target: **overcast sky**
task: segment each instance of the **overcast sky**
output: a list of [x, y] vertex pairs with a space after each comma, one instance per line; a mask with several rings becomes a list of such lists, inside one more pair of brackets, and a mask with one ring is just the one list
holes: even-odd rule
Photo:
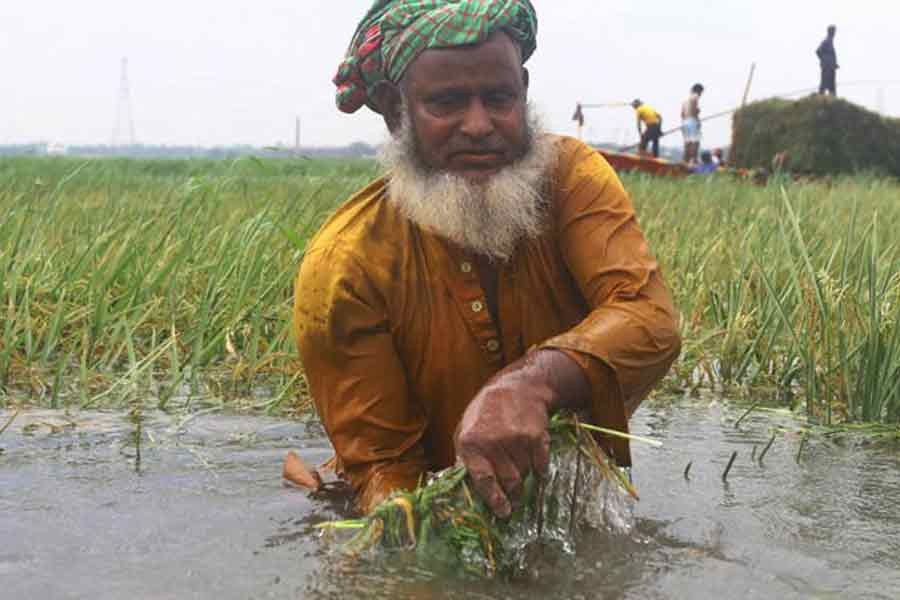
[[[385, 137], [382, 122], [365, 109], [349, 117], [334, 109], [332, 77], [360, 17], [372, 3], [368, 0], [152, 0], [80, 0], [2, 0], [0, 12], [0, 144], [43, 140], [64, 143], [110, 143], [113, 134], [122, 57], [127, 57], [137, 140], [149, 144], [268, 144], [293, 142], [295, 116], [301, 116], [303, 145], [338, 145], [358, 140], [376, 143]], [[693, 82], [702, 82], [708, 89], [701, 104], [706, 115], [739, 105], [751, 62], [758, 63], [752, 99], [817, 86], [819, 72], [814, 52], [829, 22], [838, 24], [839, 93], [856, 102], [900, 117], [900, 3], [889, 0], [756, 0], [610, 2], [594, 0], [534, 0], [539, 16], [538, 50], [531, 62], [531, 97], [544, 114], [549, 128], [560, 133], [575, 133], [571, 117], [576, 101], [605, 104], [640, 97], [663, 113], [666, 127], [677, 125], [680, 105]], [[588, 111], [586, 131], [591, 140], [632, 141], [634, 122], [628, 107]], [[729, 142], [730, 118], [706, 125], [707, 144], [717, 145]], [[852, 81], [886, 81], [882, 84], [842, 85]]]

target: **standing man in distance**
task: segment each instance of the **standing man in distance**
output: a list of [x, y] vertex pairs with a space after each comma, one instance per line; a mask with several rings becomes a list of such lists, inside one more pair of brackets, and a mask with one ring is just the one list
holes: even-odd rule
[[699, 83], [692, 86], [690, 94], [687, 100], [683, 103], [681, 112], [682, 122], [682, 130], [684, 141], [684, 161], [690, 166], [697, 164], [701, 139], [701, 134], [700, 111], [699, 101], [704, 91], [704, 86]]
[[632, 103], [632, 107], [635, 109], [637, 120], [637, 127], [640, 138], [640, 143], [639, 150], [641, 154], [646, 153], [648, 145], [652, 144], [652, 154], [654, 158], [659, 158], [659, 141], [662, 136], [662, 118], [657, 111], [639, 99], [635, 99]]
[[819, 94], [829, 93], [833, 96], [836, 96], [836, 72], [839, 67], [834, 46], [834, 40], [836, 33], [836, 25], [830, 25], [827, 29], [827, 37], [821, 42], [816, 51], [820, 63], [821, 77], [820, 81]]
[[[624, 431], [629, 417], [677, 356], [680, 346], [677, 315], [657, 264], [639, 227], [630, 199], [613, 171], [598, 153], [578, 140], [545, 134], [527, 102], [529, 74], [524, 65], [536, 48], [537, 17], [530, 0], [377, 0], [361, 22], [336, 77], [338, 107], [349, 114], [365, 106], [381, 114], [391, 135], [380, 157], [388, 173], [351, 197], [311, 239], [295, 283], [294, 331], [314, 403], [336, 452], [336, 469], [355, 488], [359, 509], [369, 511], [396, 489], [412, 489], [425, 473], [463, 461], [476, 491], [498, 516], [508, 516], [529, 472], [545, 472], [549, 459], [548, 417], [560, 408], [583, 412], [590, 421]], [[631, 461], [627, 444], [613, 438], [600, 440], [621, 465]]]

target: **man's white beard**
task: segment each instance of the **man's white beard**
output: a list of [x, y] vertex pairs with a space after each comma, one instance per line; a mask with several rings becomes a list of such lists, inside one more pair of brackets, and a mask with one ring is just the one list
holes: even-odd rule
[[533, 109], [528, 107], [529, 147], [525, 155], [484, 182], [476, 182], [448, 172], [433, 172], [424, 167], [418, 157], [413, 130], [406, 110], [401, 128], [383, 147], [379, 156], [380, 163], [388, 169], [389, 201], [399, 208], [411, 221], [464, 248], [497, 261], [507, 261], [512, 257], [520, 240], [536, 238], [544, 232], [548, 215], [545, 185], [557, 158], [556, 144], [552, 136], [544, 134]]

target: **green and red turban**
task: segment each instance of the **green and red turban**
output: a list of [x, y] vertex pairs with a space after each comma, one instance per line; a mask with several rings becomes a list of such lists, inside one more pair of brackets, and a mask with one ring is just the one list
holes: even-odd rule
[[521, 46], [524, 63], [533, 53], [536, 47], [537, 17], [530, 0], [377, 0], [358, 27], [345, 57], [334, 79], [337, 90], [336, 98], [339, 109], [352, 114], [365, 104], [377, 112], [372, 95], [378, 83], [383, 81], [398, 82], [409, 66], [422, 51], [433, 48], [449, 48], [480, 43], [499, 30], [506, 32]]

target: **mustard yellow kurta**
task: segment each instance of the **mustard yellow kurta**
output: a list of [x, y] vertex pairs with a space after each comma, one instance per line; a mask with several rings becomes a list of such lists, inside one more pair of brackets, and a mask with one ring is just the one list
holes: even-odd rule
[[[543, 237], [523, 243], [512, 260], [500, 267], [498, 295], [499, 329], [490, 315], [473, 256], [409, 222], [388, 200], [385, 180], [377, 180], [345, 203], [311, 241], [296, 281], [294, 321], [300, 353], [314, 402], [336, 452], [337, 464], [359, 494], [358, 503], [364, 511], [395, 488], [413, 488], [422, 473], [454, 464], [453, 434], [468, 403], [492, 375], [533, 348], [555, 348], [565, 351], [583, 367], [594, 390], [591, 412], [596, 423], [625, 430], [627, 417], [668, 369], [680, 349], [676, 312], [657, 266], [637, 222], [631, 202], [615, 173], [600, 155], [574, 138], [558, 138], [559, 160], [548, 185], [550, 224]], [[620, 463], [629, 463], [627, 444], [608, 442]]]

